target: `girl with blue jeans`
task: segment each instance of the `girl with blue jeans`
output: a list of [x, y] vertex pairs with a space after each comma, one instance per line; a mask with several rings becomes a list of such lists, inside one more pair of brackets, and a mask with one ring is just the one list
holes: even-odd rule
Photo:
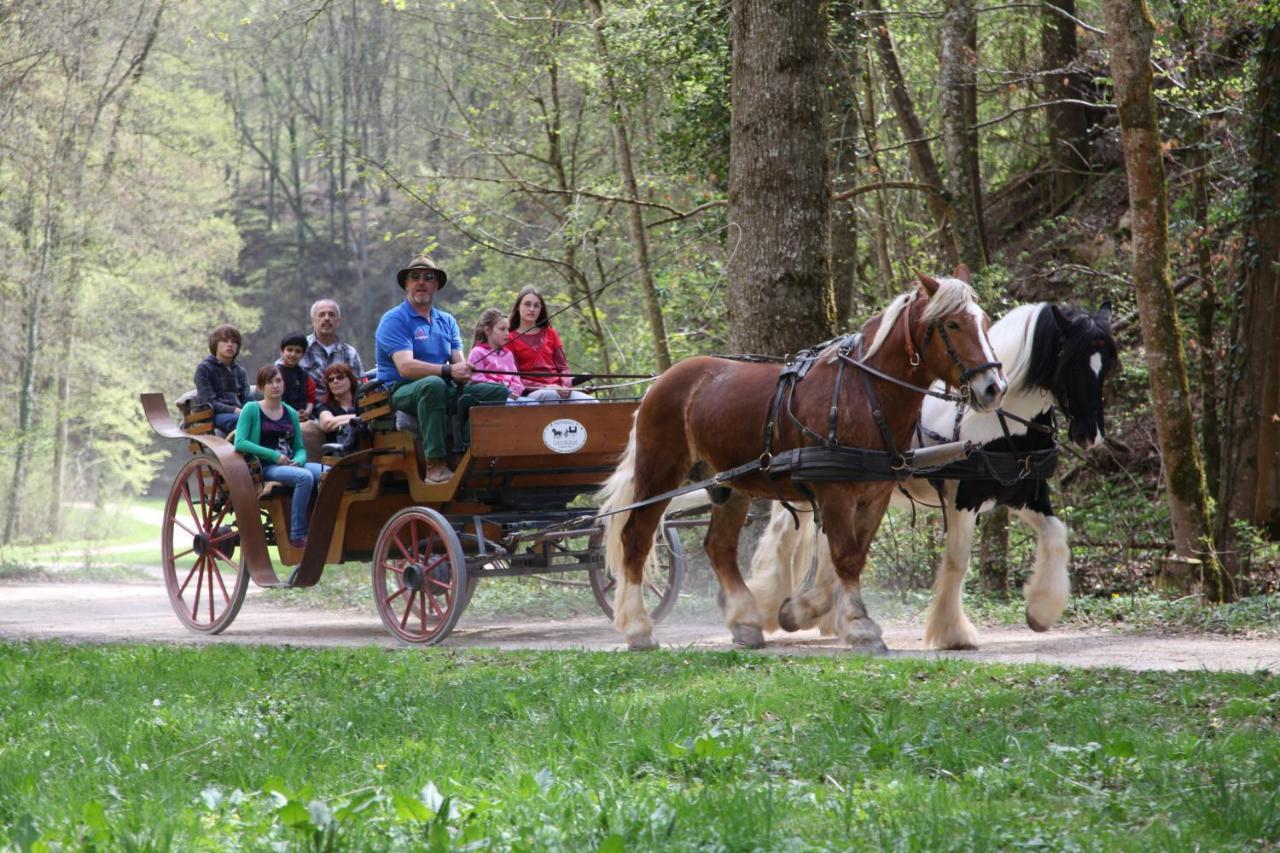
[[255, 456], [261, 460], [265, 478], [293, 487], [289, 536], [291, 544], [296, 548], [304, 548], [309, 530], [309, 508], [311, 496], [324, 469], [317, 463], [308, 463], [297, 412], [282, 401], [285, 384], [278, 365], [270, 364], [259, 369], [256, 379], [257, 386], [264, 398], [260, 401], [247, 402], [242, 408], [236, 428], [235, 449], [241, 453]]

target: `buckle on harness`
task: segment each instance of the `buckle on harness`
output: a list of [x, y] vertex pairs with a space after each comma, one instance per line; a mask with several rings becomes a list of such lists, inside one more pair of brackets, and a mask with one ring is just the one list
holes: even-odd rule
[[760, 456], [758, 460], [760, 467], [760, 471], [767, 472], [771, 467], [773, 456], [771, 452], [765, 451]]

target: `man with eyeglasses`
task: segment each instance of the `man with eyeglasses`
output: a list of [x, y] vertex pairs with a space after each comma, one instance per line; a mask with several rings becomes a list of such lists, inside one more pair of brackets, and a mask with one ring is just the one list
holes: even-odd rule
[[448, 483], [455, 474], [448, 466], [445, 441], [448, 405], [456, 400], [458, 410], [465, 418], [471, 407], [478, 402], [505, 403], [508, 389], [500, 384], [470, 382], [473, 369], [464, 359], [459, 325], [450, 314], [434, 306], [434, 297], [447, 283], [447, 274], [425, 255], [416, 257], [396, 275], [406, 299], [382, 316], [376, 331], [376, 378], [391, 387], [391, 408], [417, 416], [426, 463], [425, 480], [433, 484]]

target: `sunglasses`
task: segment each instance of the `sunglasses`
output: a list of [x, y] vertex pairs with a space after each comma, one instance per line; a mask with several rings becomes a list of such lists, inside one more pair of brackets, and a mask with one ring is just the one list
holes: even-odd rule
[[327, 382], [331, 384], [338, 381], [346, 381], [347, 377], [340, 375], [336, 375], [330, 377]]
[[437, 274], [432, 271], [410, 271], [406, 276], [408, 280], [416, 280], [433, 281], [437, 280]]

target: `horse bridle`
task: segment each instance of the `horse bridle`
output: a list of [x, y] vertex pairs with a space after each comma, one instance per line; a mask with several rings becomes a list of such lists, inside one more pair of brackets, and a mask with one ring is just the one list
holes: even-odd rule
[[959, 384], [962, 389], [967, 389], [970, 381], [974, 376], [992, 368], [1002, 369], [1002, 362], [996, 361], [983, 363], [967, 368], [947, 333], [941, 317], [935, 319], [928, 324], [921, 346], [917, 352], [913, 344], [909, 317], [910, 305], [904, 307], [902, 314], [905, 346], [910, 364], [917, 368], [921, 362], [920, 352], [928, 348], [932, 334], [936, 331], [943, 343], [947, 354], [953, 364], [961, 370]]

